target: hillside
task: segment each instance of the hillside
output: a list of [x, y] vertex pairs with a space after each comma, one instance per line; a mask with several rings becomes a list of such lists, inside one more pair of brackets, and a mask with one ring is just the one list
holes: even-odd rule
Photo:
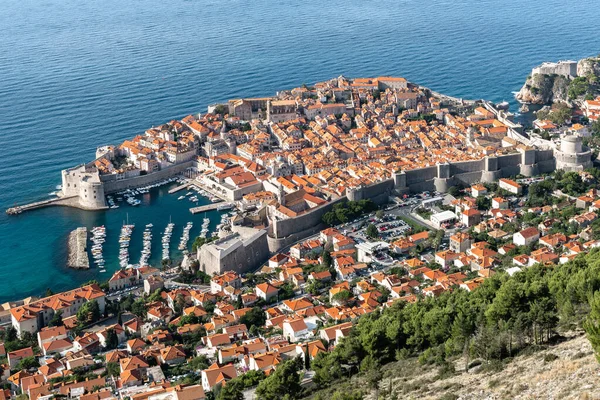
[[321, 392], [313, 393], [311, 399], [337, 399], [339, 395], [331, 395], [336, 392], [348, 394], [362, 392], [364, 400], [389, 399], [531, 399], [587, 399], [600, 398], [600, 387], [597, 383], [600, 367], [593, 354], [592, 349], [584, 334], [571, 333], [565, 341], [542, 350], [525, 355], [518, 356], [506, 363], [500, 372], [486, 372], [481, 366], [472, 368], [468, 373], [458, 371], [464, 371], [465, 359], [461, 358], [452, 362], [457, 372], [440, 373], [440, 368], [433, 365], [420, 365], [416, 358], [390, 363], [382, 368], [377, 389], [364, 389], [370, 387], [374, 377], [362, 374], [353, 377], [350, 381]]

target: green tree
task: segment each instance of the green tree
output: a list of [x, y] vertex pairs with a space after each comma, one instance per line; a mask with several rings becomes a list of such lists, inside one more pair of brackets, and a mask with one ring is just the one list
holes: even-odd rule
[[591, 124], [591, 131], [592, 135], [596, 136], [600, 136], [600, 119], [595, 121]]
[[226, 385], [221, 387], [221, 389], [216, 397], [217, 400], [244, 400], [243, 390], [245, 389], [243, 381], [239, 377], [231, 380], [226, 383]]
[[300, 376], [299, 372], [301, 367], [301, 361], [296, 359], [289, 360], [280, 365], [269, 377], [260, 382], [256, 390], [256, 395], [262, 400], [298, 399], [302, 397], [303, 390], [300, 384]]
[[366, 233], [367, 237], [374, 239], [379, 237], [379, 232], [377, 228], [377, 227], [373, 224], [372, 223], [368, 225], [366, 229]]
[[35, 357], [31, 356], [30, 357], [26, 357], [20, 360], [17, 365], [16, 368], [18, 370], [24, 370], [22, 369], [28, 370], [32, 368], [36, 368], [40, 367], [40, 365], [38, 361]]
[[330, 268], [332, 264], [332, 258], [330, 252], [326, 250], [324, 250], [322, 254], [322, 263], [326, 268]]
[[64, 325], [62, 318], [63, 313], [62, 310], [57, 310], [59, 311], [56, 311], [51, 319], [48, 324], [49, 327], [61, 326]]
[[482, 210], [481, 211], [490, 209], [491, 207], [491, 199], [487, 197], [483, 196], [479, 196], [476, 200], [476, 203], [478, 210]]
[[113, 330], [112, 328], [107, 331], [107, 335], [105, 343], [105, 349], [108, 350], [116, 349], [118, 347], [119, 343], [118, 337], [114, 329]]
[[131, 312], [137, 316], [143, 318], [145, 317], [146, 313], [146, 307], [143, 301], [139, 300], [137, 300], [132, 304], [131, 308]]
[[76, 315], [77, 315], [77, 319], [78, 323], [84, 326], [98, 321], [101, 316], [99, 306], [96, 300], [92, 300], [85, 303], [83, 305], [78, 311]]
[[266, 316], [264, 311], [259, 307], [253, 307], [252, 309], [243, 315], [240, 319], [240, 323], [245, 324], [248, 329], [250, 329], [255, 326], [259, 328], [264, 326], [266, 321]]
[[228, 113], [228, 109], [225, 105], [221, 104], [218, 104], [214, 109], [214, 113], [218, 115], [224, 115]]
[[188, 365], [192, 370], [197, 371], [203, 370], [209, 367], [210, 366], [210, 362], [206, 356], [202, 355], [200, 355], [188, 361]]
[[110, 362], [106, 364], [106, 374], [109, 376], [118, 377], [120, 374], [120, 367], [118, 363], [114, 362]]
[[590, 312], [584, 322], [583, 327], [586, 333], [586, 335], [594, 350], [597, 361], [600, 362], [600, 292], [596, 292], [591, 296], [590, 303]]
[[454, 197], [456, 197], [460, 196], [460, 190], [459, 188], [455, 186], [450, 186], [452, 187], [448, 188], [448, 194], [449, 194]]
[[352, 298], [352, 294], [350, 291], [346, 290], [342, 290], [334, 295], [332, 298], [332, 300], [342, 305], [346, 305], [350, 302]]

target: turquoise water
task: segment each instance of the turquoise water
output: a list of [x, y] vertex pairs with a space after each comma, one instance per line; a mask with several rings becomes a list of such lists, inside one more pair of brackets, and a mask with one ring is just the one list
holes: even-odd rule
[[[195, 112], [204, 112], [207, 104], [240, 96], [272, 95], [275, 91], [338, 76], [400, 75], [441, 92], [465, 98], [484, 98], [495, 101], [510, 100], [533, 66], [543, 61], [581, 57], [600, 53], [596, 10], [600, 9], [600, 1], [465, 0], [461, 1], [297, 1], [115, 0], [94, 1], [54, 0], [4, 0], [0, 11], [0, 120], [2, 124], [2, 148], [0, 160], [0, 208], [43, 198], [60, 183], [60, 170], [92, 158], [97, 146], [122, 141], [154, 125]], [[173, 247], [185, 222], [195, 221], [194, 235], [203, 216], [193, 217], [181, 203], [161, 189], [147, 197], [139, 208], [124, 207], [106, 212], [90, 212], [61, 208], [44, 209], [15, 217], [0, 215], [0, 301], [40, 293], [48, 287], [61, 291], [94, 277], [107, 277], [118, 265], [110, 265], [107, 273], [70, 271], [65, 268], [67, 232], [78, 226], [108, 225], [108, 243], [116, 249], [116, 235], [127, 213], [136, 226], [131, 253], [137, 258], [144, 224], [153, 222], [156, 241], [171, 215], [176, 225]], [[153, 257], [159, 257], [160, 247], [153, 247]]]

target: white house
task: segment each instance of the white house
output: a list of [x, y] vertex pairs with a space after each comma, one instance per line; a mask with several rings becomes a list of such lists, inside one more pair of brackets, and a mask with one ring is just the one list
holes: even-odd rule
[[514, 234], [513, 237], [513, 244], [520, 246], [526, 246], [539, 240], [540, 234], [537, 229], [533, 227], [530, 227]]

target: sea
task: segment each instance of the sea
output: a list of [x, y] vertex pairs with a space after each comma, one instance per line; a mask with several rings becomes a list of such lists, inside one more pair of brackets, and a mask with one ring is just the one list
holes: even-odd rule
[[[366, 0], [362, 1], [220, 0], [113, 0], [91, 1], [61, 0], [3, 0], [0, 9], [0, 266], [0, 302], [43, 293], [48, 288], [59, 292], [93, 279], [107, 280], [118, 267], [118, 233], [125, 220], [135, 224], [130, 251], [132, 262], [139, 258], [144, 224], [153, 223], [152, 265], [160, 266], [162, 233], [169, 220], [176, 224], [170, 251], [174, 260], [182, 255], [175, 249], [185, 223], [193, 221], [192, 239], [198, 234], [204, 215], [191, 215], [189, 201], [167, 193], [167, 185], [142, 196], [142, 205], [95, 212], [57, 207], [8, 216], [2, 211], [13, 205], [46, 198], [60, 183], [60, 170], [92, 159], [98, 146], [120, 142], [158, 124], [194, 113], [206, 112], [207, 105], [232, 98], [272, 95], [277, 91], [336, 77], [399, 76], [455, 97], [511, 102], [512, 111], [518, 111], [512, 94], [519, 89], [532, 67], [544, 61], [581, 58], [600, 53], [597, 16], [600, 0], [547, 1], [515, 0]], [[66, 268], [68, 232], [80, 226], [90, 228], [103, 224], [108, 229], [105, 250], [108, 271], [77, 271]], [[208, 213], [212, 230], [221, 219], [218, 211]], [[202, 197], [200, 205], [210, 202]]]

